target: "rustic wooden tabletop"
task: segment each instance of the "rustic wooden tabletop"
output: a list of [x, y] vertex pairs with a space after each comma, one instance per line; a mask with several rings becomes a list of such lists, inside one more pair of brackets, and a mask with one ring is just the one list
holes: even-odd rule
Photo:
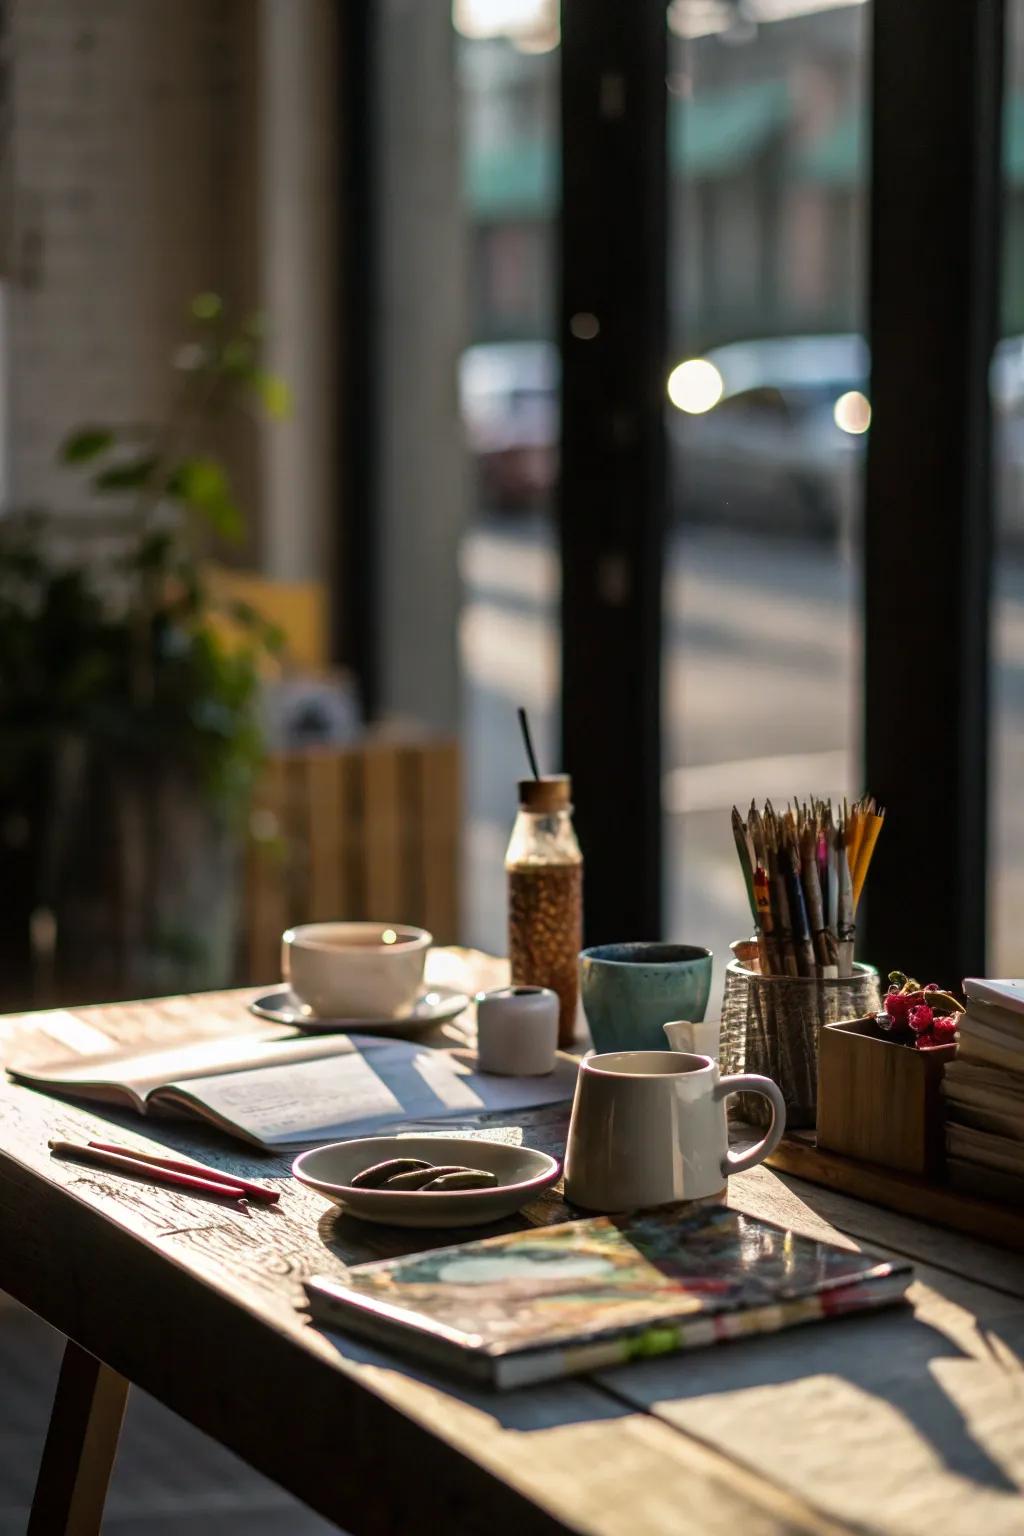
[[[187, 1122], [153, 1121], [54, 1099], [4, 1081], [0, 1088], [0, 1285], [120, 1376], [142, 1387], [352, 1533], [453, 1532], [734, 1533], [756, 1536], [825, 1532], [922, 1536], [1024, 1536], [1024, 1260], [762, 1168], [731, 1180], [730, 1204], [848, 1246], [912, 1258], [917, 1269], [908, 1307], [500, 1395], [464, 1386], [346, 1337], [314, 1329], [302, 1311], [302, 1278], [366, 1259], [452, 1240], [449, 1234], [408, 1233], [359, 1224], [289, 1178], [287, 1160], [240, 1150], [217, 1132]], [[36, 1059], [243, 1030], [253, 990], [0, 1019], [0, 1056]], [[281, 1183], [280, 1205], [241, 1211], [109, 1172], [51, 1158], [47, 1138], [111, 1135], [150, 1151], [170, 1146], [222, 1167]], [[502, 963], [463, 951], [432, 956], [433, 979], [491, 986], [503, 979]], [[566, 1111], [547, 1109], [489, 1122], [550, 1151], [564, 1146]], [[566, 1219], [571, 1213], [553, 1190], [524, 1213], [533, 1224]]]

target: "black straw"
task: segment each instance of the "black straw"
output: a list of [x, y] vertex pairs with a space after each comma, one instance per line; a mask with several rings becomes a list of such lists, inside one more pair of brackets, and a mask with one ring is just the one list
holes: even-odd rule
[[531, 737], [526, 709], [519, 706], [518, 714], [524, 745], [530, 768], [535, 779], [539, 780], [541, 776], [539, 771]]

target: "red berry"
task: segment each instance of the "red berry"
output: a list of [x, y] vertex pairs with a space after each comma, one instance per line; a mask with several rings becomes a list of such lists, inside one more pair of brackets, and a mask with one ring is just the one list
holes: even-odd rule
[[917, 1049], [930, 1049], [942, 1043], [931, 1030], [927, 1030], [917, 1034], [915, 1041], [915, 1045]]
[[938, 984], [932, 983], [926, 985], [922, 990], [926, 993], [935, 992], [939, 990]]
[[942, 1040], [947, 1042], [955, 1037], [957, 1032], [957, 1025], [955, 1019], [950, 1016], [940, 1016], [935, 1018], [932, 1027], [932, 1032]]
[[910, 1004], [907, 996], [898, 992], [889, 991], [884, 1000], [884, 1009], [894, 1024], [903, 1024], [907, 1023], [907, 1017]]
[[907, 1020], [912, 1030], [916, 1033], [921, 1033], [931, 1029], [935, 1015], [930, 1007], [924, 1004], [918, 1004], [910, 1009]]

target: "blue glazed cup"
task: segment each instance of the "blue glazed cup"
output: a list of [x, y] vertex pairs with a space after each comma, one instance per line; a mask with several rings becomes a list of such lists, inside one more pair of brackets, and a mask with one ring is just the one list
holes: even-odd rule
[[580, 955], [580, 983], [583, 1006], [596, 1051], [665, 1050], [664, 1023], [682, 1019], [698, 1022], [703, 1020], [711, 986], [713, 954], [706, 948], [690, 945], [648, 942], [605, 944], [583, 950]]

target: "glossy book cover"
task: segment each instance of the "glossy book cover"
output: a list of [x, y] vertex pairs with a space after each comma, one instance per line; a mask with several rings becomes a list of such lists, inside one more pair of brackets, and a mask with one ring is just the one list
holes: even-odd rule
[[714, 1206], [687, 1213], [672, 1209], [625, 1217], [601, 1217], [517, 1232], [353, 1268], [344, 1281], [319, 1277], [307, 1286], [313, 1313], [322, 1320], [425, 1354], [506, 1386], [778, 1328], [899, 1300], [910, 1280], [910, 1268], [809, 1238], [730, 1209]]

